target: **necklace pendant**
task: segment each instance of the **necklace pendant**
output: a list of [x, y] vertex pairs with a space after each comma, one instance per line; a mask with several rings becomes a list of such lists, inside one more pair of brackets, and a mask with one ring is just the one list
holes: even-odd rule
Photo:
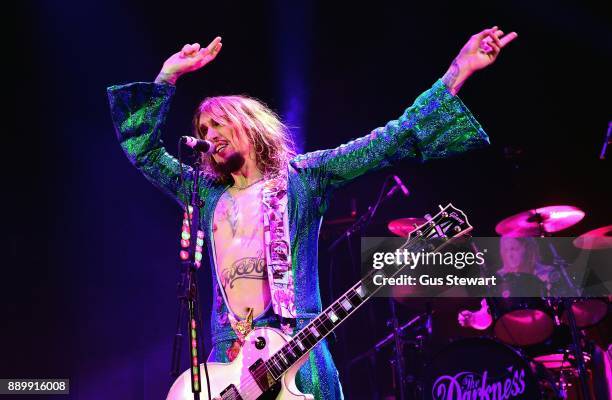
[[236, 334], [240, 343], [243, 344], [246, 337], [253, 329], [253, 308], [248, 308], [248, 312], [246, 318], [243, 320], [237, 320], [230, 312], [229, 317], [230, 323], [232, 328]]

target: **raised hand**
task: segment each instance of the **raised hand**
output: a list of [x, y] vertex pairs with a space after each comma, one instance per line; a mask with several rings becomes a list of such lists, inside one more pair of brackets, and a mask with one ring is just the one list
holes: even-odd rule
[[473, 35], [463, 47], [442, 79], [453, 95], [456, 94], [464, 82], [471, 74], [492, 64], [497, 58], [502, 49], [509, 43], [518, 37], [517, 33], [513, 32], [506, 34], [496, 26]]
[[460, 51], [456, 59], [459, 64], [461, 64], [471, 72], [473, 72], [486, 67], [494, 62], [503, 48], [518, 36], [516, 32], [512, 32], [504, 36], [504, 32], [496, 26], [490, 29], [486, 29], [479, 33], [472, 36]]
[[190, 72], [200, 69], [210, 62], [215, 58], [222, 48], [221, 37], [216, 37], [209, 45], [203, 48], [197, 43], [184, 45], [181, 51], [174, 54], [165, 61], [161, 70], [155, 81], [158, 83], [163, 82], [175, 84], [177, 79], [184, 74]]

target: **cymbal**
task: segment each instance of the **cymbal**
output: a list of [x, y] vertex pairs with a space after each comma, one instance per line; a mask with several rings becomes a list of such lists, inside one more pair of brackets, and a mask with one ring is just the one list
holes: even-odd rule
[[573, 244], [578, 248], [591, 250], [600, 249], [612, 248], [612, 224], [607, 226], [601, 227], [587, 232], [574, 239]]
[[546, 233], [553, 233], [567, 228], [579, 222], [584, 217], [585, 213], [576, 207], [564, 205], [554, 205], [525, 211], [505, 219], [500, 222], [496, 225], [496, 231], [499, 235], [532, 236], [539, 236]]
[[423, 218], [402, 218], [393, 220], [388, 223], [388, 227], [389, 231], [398, 236], [403, 237], [407, 237], [409, 233], [415, 229], [414, 225], [415, 223], [418, 227], [428, 221]]

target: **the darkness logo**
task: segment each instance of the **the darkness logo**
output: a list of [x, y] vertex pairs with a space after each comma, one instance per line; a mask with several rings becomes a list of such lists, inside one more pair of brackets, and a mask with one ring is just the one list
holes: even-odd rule
[[432, 392], [433, 399], [438, 400], [503, 400], [517, 398], [521, 396], [525, 391], [525, 369], [516, 369], [513, 365], [506, 368], [508, 373], [489, 381], [489, 373], [486, 369], [480, 374], [473, 372], [466, 371], [460, 372], [453, 376], [447, 375], [443, 375], [437, 378], [433, 385]]

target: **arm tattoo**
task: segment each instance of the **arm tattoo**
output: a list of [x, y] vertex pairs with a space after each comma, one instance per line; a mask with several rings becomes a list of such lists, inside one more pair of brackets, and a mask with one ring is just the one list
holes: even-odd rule
[[442, 81], [446, 86], [449, 90], [452, 90], [456, 83], [456, 81], [459, 75], [459, 66], [456, 59], [454, 59], [450, 67], [443, 77], [442, 76]]
[[266, 263], [264, 258], [260, 255], [256, 257], [247, 257], [236, 260], [230, 267], [223, 270], [221, 276], [222, 285], [224, 289], [229, 285], [230, 290], [234, 287], [234, 282], [239, 279], [248, 279], [267, 280], [267, 274], [265, 273], [266, 267]]

